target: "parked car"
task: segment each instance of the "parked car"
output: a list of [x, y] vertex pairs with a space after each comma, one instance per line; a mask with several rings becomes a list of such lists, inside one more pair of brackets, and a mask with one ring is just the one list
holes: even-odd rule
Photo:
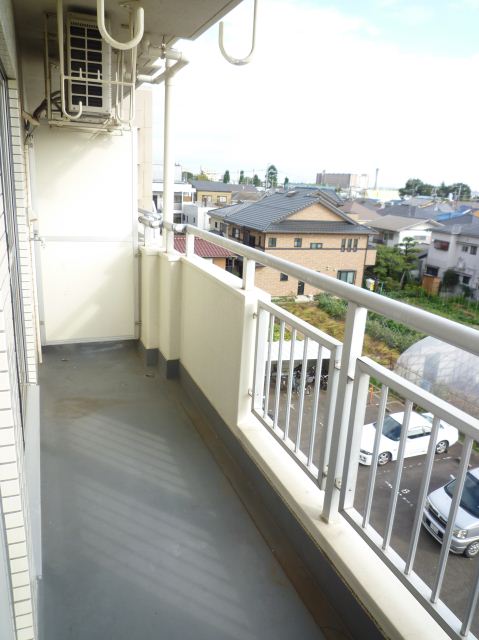
[[[412, 411], [410, 417], [408, 433], [405, 449], [405, 457], [410, 457], [426, 453], [429, 445], [432, 423], [432, 414], [422, 414]], [[381, 466], [397, 458], [404, 411], [392, 414], [386, 415], [384, 420], [377, 463]], [[376, 422], [363, 426], [360, 449], [359, 462], [364, 465], [371, 465], [376, 431]], [[449, 447], [458, 441], [459, 434], [457, 429], [441, 420], [436, 443], [436, 453], [441, 454], [447, 452]]]
[[[455, 520], [450, 550], [457, 554], [462, 554], [470, 558], [479, 555], [479, 467], [467, 472], [461, 500]], [[422, 524], [433, 537], [441, 543], [443, 540], [455, 485], [457, 479], [453, 479], [445, 485], [434, 491], [427, 497], [425, 506], [423, 511]]]

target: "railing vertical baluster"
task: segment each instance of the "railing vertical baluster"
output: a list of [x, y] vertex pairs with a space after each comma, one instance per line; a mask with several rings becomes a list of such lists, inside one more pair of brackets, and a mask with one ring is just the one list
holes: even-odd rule
[[318, 343], [318, 353], [315, 371], [313, 407], [311, 426], [311, 431], [309, 443], [308, 458], [307, 465], [309, 466], [312, 464], [314, 448], [314, 443], [317, 429], [318, 413], [318, 408], [321, 395], [320, 382], [320, 374], [322, 367], [322, 347]]
[[449, 551], [457, 514], [463, 490], [472, 448], [473, 440], [470, 436], [466, 436], [463, 443], [463, 447], [458, 475], [456, 479], [456, 483], [448, 516], [446, 529], [443, 538], [437, 572], [433, 586], [430, 601], [435, 604], [439, 598], [444, 578]]
[[398, 496], [404, 463], [405, 450], [407, 442], [410, 418], [413, 404], [411, 400], [406, 400], [403, 420], [397, 456], [395, 475], [392, 488], [384, 537], [383, 538], [382, 548], [386, 551], [389, 547], [395, 516]]
[[325, 412], [324, 411], [325, 418], [319, 444], [319, 454], [320, 454], [318, 466], [319, 470], [319, 486], [323, 491], [325, 488], [330, 454], [333, 426], [337, 400], [337, 395], [341, 356], [342, 344], [331, 351], [330, 356], [326, 393]]
[[295, 351], [296, 337], [297, 333], [296, 329], [292, 327], [290, 349], [290, 356], [288, 374], [287, 394], [286, 407], [285, 427], [284, 432], [284, 439], [287, 440], [289, 436], [290, 418], [291, 408], [292, 392], [294, 372], [294, 364], [295, 360], [294, 355]]
[[360, 443], [366, 408], [369, 382], [369, 375], [360, 371], [356, 371], [353, 386], [346, 447], [344, 469], [342, 477], [339, 507], [341, 510], [348, 509], [353, 506], [357, 480], [359, 460]]
[[434, 417], [431, 432], [429, 445], [420, 486], [411, 538], [405, 570], [405, 574], [409, 575], [412, 570], [415, 558], [420, 532], [424, 505], [427, 495], [432, 471], [440, 422], [439, 417]]
[[340, 488], [343, 471], [349, 418], [351, 409], [352, 390], [357, 358], [361, 356], [363, 345], [367, 313], [367, 309], [349, 301], [346, 318], [345, 331], [338, 390], [338, 401], [334, 419], [330, 459], [328, 465], [328, 475], [326, 480], [325, 499], [321, 518], [328, 522], [332, 521], [337, 515], [340, 497]]
[[476, 570], [474, 583], [474, 587], [475, 588], [471, 589], [470, 595], [466, 609], [462, 626], [460, 631], [461, 635], [466, 636], [469, 634], [473, 618], [476, 610], [479, 594], [479, 563], [476, 563]]
[[277, 366], [276, 378], [275, 401], [273, 424], [273, 428], [276, 428], [278, 425], [278, 418], [279, 410], [280, 394], [282, 374], [282, 356], [284, 339], [285, 329], [285, 322], [281, 320], [280, 323], [280, 335]]
[[244, 258], [243, 264], [242, 290], [252, 290], [255, 285], [255, 274], [256, 262], [251, 259]]
[[269, 400], [271, 380], [271, 356], [272, 346], [274, 334], [274, 326], [275, 320], [274, 315], [270, 313], [269, 324], [268, 339], [267, 363], [266, 368], [265, 391], [265, 395], [263, 417], [265, 418], [268, 416]]
[[378, 457], [379, 451], [379, 446], [382, 434], [385, 414], [387, 403], [389, 389], [387, 385], [383, 385], [381, 391], [380, 401], [379, 405], [378, 416], [376, 423], [376, 431], [373, 448], [370, 472], [369, 473], [367, 493], [365, 501], [364, 514], [362, 525], [364, 529], [369, 523], [371, 509], [377, 472]]
[[309, 337], [304, 337], [303, 344], [303, 351], [302, 368], [299, 395], [300, 400], [299, 405], [298, 412], [297, 429], [295, 445], [295, 452], [297, 453], [300, 449], [300, 441], [302, 429], [304, 406], [304, 401], [307, 373], [307, 360], [309, 340]]
[[186, 257], [190, 258], [194, 256], [195, 250], [195, 236], [191, 233], [186, 233], [185, 251]]
[[254, 367], [253, 378], [253, 410], [262, 415], [264, 404], [264, 398], [265, 380], [267, 353], [268, 337], [269, 313], [258, 305], [257, 315], [256, 334], [256, 341]]

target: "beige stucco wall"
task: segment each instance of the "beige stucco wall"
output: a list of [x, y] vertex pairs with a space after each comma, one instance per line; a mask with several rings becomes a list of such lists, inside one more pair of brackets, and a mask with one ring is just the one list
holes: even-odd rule
[[322, 205], [320, 204], [315, 204], [289, 216], [288, 216], [287, 220], [306, 220], [329, 221], [342, 221], [343, 219], [339, 216]]
[[231, 204], [231, 192], [206, 191], [197, 191], [196, 198], [197, 203], [201, 205], [202, 198], [206, 196], [206, 197], [211, 198], [212, 203], [217, 203], [219, 197], [226, 197], [226, 202], [221, 202], [222, 206], [227, 206], [225, 205]]

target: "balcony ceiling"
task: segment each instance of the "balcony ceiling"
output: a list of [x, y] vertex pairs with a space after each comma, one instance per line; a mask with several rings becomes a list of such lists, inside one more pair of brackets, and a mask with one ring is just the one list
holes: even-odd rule
[[[239, 4], [242, 0], [143, 0], [139, 3], [135, 0], [129, 2], [133, 6], [139, 4], [145, 9], [145, 32], [149, 35], [152, 42], [159, 43], [164, 36], [167, 44], [179, 38], [190, 39], [195, 39]], [[56, 14], [56, 0], [14, 0], [14, 6], [17, 30], [21, 39], [35, 40], [43, 38], [41, 27], [44, 12]], [[116, 37], [127, 39], [126, 34], [125, 24], [127, 16], [124, 6], [125, 2], [118, 0], [105, 0], [106, 13], [112, 25], [112, 31]], [[83, 0], [76, 3], [64, 2], [64, 12], [70, 11], [91, 13], [96, 14], [96, 0]]]

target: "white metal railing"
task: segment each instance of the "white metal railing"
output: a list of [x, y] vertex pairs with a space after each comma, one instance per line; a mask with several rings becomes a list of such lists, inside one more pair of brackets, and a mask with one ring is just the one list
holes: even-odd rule
[[[447, 631], [453, 630], [459, 637], [468, 637], [477, 602], [479, 591], [479, 573], [477, 573], [461, 622], [440, 599], [458, 509], [471, 456], [473, 442], [479, 439], [479, 421], [448, 403], [383, 367], [366, 356], [357, 360], [347, 442], [347, 450], [342, 480], [340, 511], [346, 519], [374, 548], [401, 580], [412, 590], [418, 594], [429, 611]], [[405, 407], [396, 464], [391, 484], [391, 491], [384, 529], [381, 536], [371, 524], [371, 511], [374, 498], [377, 469], [375, 463], [370, 466], [362, 513], [354, 506], [358, 475], [358, 465], [362, 427], [365, 423], [366, 400], [371, 376], [382, 385], [372, 460], [378, 460], [386, 406], [390, 390], [405, 399]], [[464, 435], [460, 457], [458, 474], [437, 565], [431, 586], [427, 585], [414, 571], [425, 504], [430, 484], [438, 437], [440, 420], [454, 426]], [[406, 555], [402, 557], [391, 548], [391, 538], [397, 512], [397, 506], [405, 464], [404, 464], [409, 422], [414, 404], [433, 414], [431, 431]]]
[[[258, 301], [255, 359], [253, 382], [253, 413], [281, 443], [300, 465], [324, 488], [330, 449], [342, 346], [340, 342], [275, 305]], [[322, 373], [326, 370], [324, 364], [328, 364], [327, 373]], [[293, 406], [293, 399], [297, 404], [297, 408]]]
[[[175, 231], [187, 233], [186, 254], [191, 257], [194, 252], [194, 236], [200, 237], [243, 257], [243, 289], [253, 289], [257, 262], [348, 301], [343, 344], [272, 304], [258, 302], [252, 411], [324, 491], [324, 502], [321, 516], [327, 523], [341, 515], [367, 542], [452, 637], [475, 638], [470, 629], [479, 594], [479, 571], [462, 614], [456, 615], [440, 599], [456, 516], [474, 441], [479, 439], [479, 421], [362, 355], [367, 314], [369, 310], [399, 322], [473, 354], [479, 355], [479, 331], [423, 310], [360, 288], [192, 226], [166, 223], [167, 247], [173, 246], [171, 237]], [[370, 468], [362, 514], [354, 503], [358, 477], [359, 451], [370, 377], [382, 384], [373, 457], [376, 461], [389, 390], [404, 398], [404, 415], [397, 461], [395, 465], [384, 532], [381, 536], [371, 524], [371, 511], [375, 500], [376, 464]], [[435, 451], [435, 439], [441, 420], [455, 426], [463, 435], [458, 477], [445, 532], [433, 581], [429, 587], [414, 571], [423, 511], [430, 483]], [[429, 448], [426, 455], [408, 548], [403, 557], [391, 547], [391, 537], [398, 510], [398, 497], [404, 466], [404, 456], [408, 425], [414, 403], [433, 414]], [[317, 379], [305, 415], [309, 344], [315, 345], [316, 371], [320, 373], [326, 350], [332, 353], [327, 392], [323, 394]], [[301, 373], [294, 388], [296, 361], [300, 364]], [[291, 414], [292, 394], [298, 399], [295, 415]], [[297, 355], [292, 341], [302, 343]], [[273, 357], [273, 346], [278, 353]]]

